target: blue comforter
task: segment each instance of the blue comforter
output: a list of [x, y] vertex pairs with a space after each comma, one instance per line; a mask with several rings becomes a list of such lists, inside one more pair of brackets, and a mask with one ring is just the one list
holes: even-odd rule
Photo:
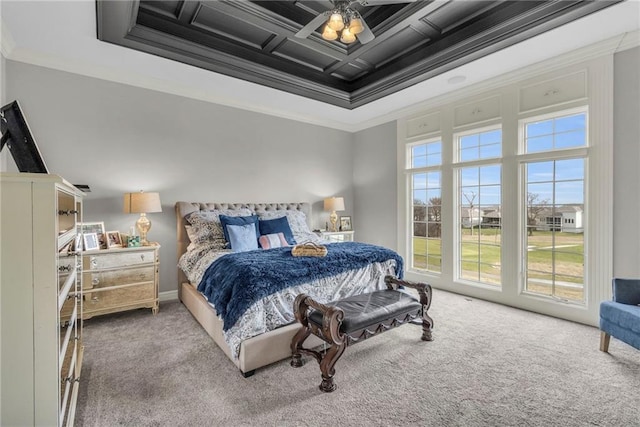
[[318, 279], [335, 275], [351, 270], [362, 268], [372, 263], [383, 262], [392, 259], [396, 261], [396, 275], [401, 279], [403, 274], [403, 259], [396, 252], [379, 246], [355, 242], [345, 242], [326, 245], [328, 251], [326, 257], [293, 257], [290, 247], [227, 254], [217, 259], [208, 267], [197, 289], [214, 305], [219, 316], [223, 319], [225, 331], [232, 327], [244, 312], [253, 304], [263, 298], [289, 287]]

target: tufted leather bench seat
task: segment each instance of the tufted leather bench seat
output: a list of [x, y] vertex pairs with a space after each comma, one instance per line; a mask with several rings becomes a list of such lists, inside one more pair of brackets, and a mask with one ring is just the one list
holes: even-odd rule
[[[432, 291], [430, 285], [399, 280], [389, 275], [384, 279], [388, 289], [349, 297], [326, 304], [321, 304], [304, 294], [299, 295], [294, 302], [294, 311], [297, 321], [303, 326], [294, 337], [291, 344], [292, 356], [291, 366], [298, 367], [303, 365], [301, 353], [313, 356], [319, 363], [322, 376], [322, 382], [319, 387], [323, 392], [332, 392], [336, 387], [333, 378], [335, 372], [334, 365], [343, 353], [347, 346], [406, 323], [421, 322], [423, 330], [422, 341], [432, 341], [433, 320], [426, 314], [431, 302]], [[303, 343], [312, 333], [332, 346], [324, 353], [304, 348]], [[417, 289], [420, 296], [419, 300], [403, 291], [397, 290], [401, 286]]]

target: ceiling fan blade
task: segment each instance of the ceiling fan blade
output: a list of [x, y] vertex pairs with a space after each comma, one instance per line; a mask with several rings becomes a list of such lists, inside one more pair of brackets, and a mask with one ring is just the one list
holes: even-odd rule
[[361, 20], [363, 27], [363, 31], [356, 35], [357, 39], [359, 40], [361, 44], [365, 44], [373, 40], [375, 37], [365, 20], [361, 18]]
[[418, 0], [357, 0], [358, 2], [364, 6], [372, 6], [389, 5], [393, 4], [410, 3], [417, 1]]
[[306, 38], [314, 31], [323, 23], [328, 19], [326, 12], [320, 14], [307, 24], [300, 30], [295, 34], [295, 37], [302, 38]]

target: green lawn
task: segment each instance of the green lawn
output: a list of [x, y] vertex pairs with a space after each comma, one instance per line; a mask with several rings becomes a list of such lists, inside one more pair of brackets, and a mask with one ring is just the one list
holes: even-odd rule
[[[535, 282], [536, 287], [545, 287], [544, 281], [551, 281], [555, 271], [555, 281], [582, 284], [584, 275], [584, 238], [583, 234], [542, 231], [534, 231], [532, 236], [527, 236], [527, 265], [531, 282], [530, 290]], [[501, 254], [501, 229], [488, 228], [490, 229], [463, 229], [461, 254], [462, 260], [462, 277], [485, 282], [499, 284], [500, 280]], [[434, 271], [440, 271], [441, 249], [440, 239], [429, 239], [421, 237], [413, 237], [414, 253], [414, 268], [427, 269]], [[573, 292], [571, 298], [582, 298], [580, 290], [579, 295]], [[547, 294], [546, 290], [540, 292]]]

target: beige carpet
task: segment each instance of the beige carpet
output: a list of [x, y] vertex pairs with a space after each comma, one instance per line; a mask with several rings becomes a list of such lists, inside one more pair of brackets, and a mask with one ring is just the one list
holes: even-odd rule
[[353, 426], [640, 426], [640, 351], [612, 338], [609, 355], [598, 351], [599, 331], [594, 328], [440, 291], [434, 289], [434, 301], [430, 312], [435, 322], [434, 342], [420, 342], [420, 326], [407, 325], [350, 347], [336, 365], [337, 390], [329, 395], [319, 391], [320, 375], [316, 361], [308, 359], [304, 367], [296, 369], [283, 361], [257, 371], [253, 377], [245, 379], [179, 302], [162, 303], [158, 316], [152, 316], [149, 310], [140, 310], [86, 320], [84, 332], [85, 354], [76, 422], [77, 426], [313, 426], [330, 425]]

